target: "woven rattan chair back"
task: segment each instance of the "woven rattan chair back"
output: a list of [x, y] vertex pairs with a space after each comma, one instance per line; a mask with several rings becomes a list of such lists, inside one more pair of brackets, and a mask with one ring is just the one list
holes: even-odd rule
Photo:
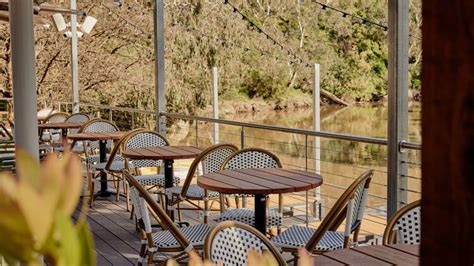
[[229, 169], [236, 169], [259, 168], [281, 168], [282, 166], [280, 161], [277, 156], [270, 152], [263, 149], [255, 148], [247, 148], [239, 151], [235, 153], [230, 157], [223, 163], [221, 168], [222, 170]]
[[80, 123], [84, 123], [89, 121], [90, 119], [88, 115], [83, 113], [77, 113], [70, 115], [66, 120], [66, 122]]
[[215, 172], [221, 170], [223, 162], [239, 149], [234, 145], [230, 144], [218, 144], [210, 147], [203, 151], [199, 156], [195, 158], [189, 169], [188, 173], [183, 185], [181, 192], [182, 197], [186, 197], [187, 191], [192, 182], [192, 180], [196, 173], [197, 168], [201, 163], [203, 174]]
[[163, 209], [161, 208], [144, 187], [140, 185], [138, 181], [132, 176], [128, 170], [124, 170], [123, 173], [126, 179], [130, 185], [130, 192], [132, 200], [136, 209], [137, 217], [139, 220], [138, 225], [143, 226], [146, 233], [151, 233], [151, 224], [150, 220], [147, 206], [151, 209], [158, 218], [160, 225], [164, 230], [168, 230], [178, 242], [182, 249], [188, 253], [195, 250], [190, 243], [190, 242], [179, 230]]
[[[135, 132], [128, 137], [123, 143], [123, 149], [134, 149], [154, 147], [168, 146], [169, 144], [166, 138], [162, 136], [162, 135], [155, 131], [145, 130], [147, 131], [143, 131]], [[162, 166], [162, 160], [131, 160], [131, 159], [127, 161], [135, 168], [150, 167], [158, 167]]]
[[312, 252], [323, 237], [327, 231], [335, 231], [340, 225], [343, 220], [346, 219], [345, 234], [344, 244], [343, 247], [348, 249], [349, 245], [349, 238], [351, 233], [355, 231], [355, 238], [357, 238], [358, 231], [359, 231], [364, 210], [365, 202], [368, 194], [368, 190], [373, 174], [373, 170], [368, 170], [359, 176], [346, 190], [339, 198], [318, 227], [314, 234], [305, 246], [306, 250]]
[[[88, 122], [81, 127], [78, 131], [78, 133], [105, 132], [114, 132], [119, 131], [118, 127], [113, 123], [107, 120], [101, 119], [93, 119]], [[99, 147], [99, 141], [89, 141], [88, 144], [88, 148], [92, 150], [93, 149], [98, 149]], [[112, 140], [108, 140], [110, 141], [107, 141], [107, 148], [111, 148], [112, 144]]]
[[[136, 132], [142, 131], [146, 130], [142, 128], [140, 128], [132, 130], [125, 135], [117, 141], [116, 141], [108, 159], [105, 168], [105, 170], [111, 172], [115, 172], [115, 170], [111, 168], [113, 162], [116, 161], [123, 161], [125, 160], [123, 156], [121, 154], [123, 145], [122, 145], [124, 141], [126, 141], [129, 137], [130, 136]], [[121, 169], [120, 172], [122, 171]]]
[[285, 261], [276, 247], [269, 241], [267, 237], [252, 227], [242, 223], [231, 221], [224, 221], [226, 222], [219, 223], [207, 236], [204, 249], [205, 257], [215, 263], [223, 263], [223, 265], [247, 265], [248, 253], [251, 250], [255, 250], [260, 252], [265, 251], [269, 252], [275, 259], [277, 263], [276, 265], [286, 265]]
[[[65, 122], [81, 123], [85, 123], [89, 121], [90, 119], [88, 115], [83, 113], [75, 113], [77, 114], [73, 114], [66, 119]], [[76, 134], [79, 130], [79, 128], [73, 128], [69, 129], [69, 134]]]
[[65, 122], [67, 118], [69, 115], [66, 113], [53, 113], [55, 114], [51, 114], [45, 119], [45, 123], [52, 123]]
[[[48, 115], [44, 121], [44, 123], [54, 123], [65, 122], [66, 118], [67, 120], [68, 114], [66, 113], [56, 113]], [[50, 140], [52, 140], [52, 134], [61, 134], [61, 129], [48, 129], [49, 134], [50, 136]]]
[[384, 232], [383, 241], [383, 245], [392, 244], [420, 244], [420, 240], [421, 214], [421, 200], [419, 200], [406, 205], [399, 209], [393, 216], [389, 221], [386, 228]]

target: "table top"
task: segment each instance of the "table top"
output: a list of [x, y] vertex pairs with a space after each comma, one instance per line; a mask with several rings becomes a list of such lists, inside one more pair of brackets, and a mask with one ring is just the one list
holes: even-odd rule
[[85, 123], [71, 122], [59, 122], [55, 123], [46, 123], [38, 124], [38, 128], [43, 129], [62, 129], [75, 128], [79, 128]]
[[370, 246], [357, 247], [349, 249], [344, 249], [325, 253], [313, 257], [313, 265], [357, 265], [419, 265], [419, 245], [388, 245], [386, 246], [378, 245]]
[[122, 156], [127, 158], [134, 159], [142, 159], [163, 160], [186, 159], [194, 158], [198, 156], [205, 148], [200, 147], [188, 146], [162, 146], [158, 147], [154, 147], [134, 149], [127, 149], [122, 152]]
[[95, 132], [79, 133], [68, 136], [68, 139], [81, 141], [88, 140], [92, 141], [99, 140], [116, 140], [122, 138], [125, 134], [129, 133], [126, 131], [119, 131], [115, 132]]
[[256, 168], [252, 169], [244, 169], [226, 170], [202, 175], [198, 177], [197, 184], [205, 189], [227, 194], [241, 193], [250, 194], [275, 194], [305, 191], [320, 186], [323, 182], [322, 177], [318, 174], [301, 170], [277, 168]]

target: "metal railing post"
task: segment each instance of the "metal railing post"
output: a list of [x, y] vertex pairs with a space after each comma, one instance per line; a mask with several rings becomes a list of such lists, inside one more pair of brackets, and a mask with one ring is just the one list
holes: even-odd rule
[[[213, 67], [212, 69], [213, 85], [213, 116], [214, 120], [219, 118], [218, 101], [218, 71], [217, 67]], [[214, 144], [218, 144], [219, 142], [219, 123], [214, 123]]]
[[388, 7], [388, 72], [388, 128], [387, 193], [387, 220], [398, 210], [401, 202], [407, 202], [407, 191], [401, 191], [401, 188], [406, 188], [406, 182], [407, 169], [407, 165], [401, 162], [406, 161], [406, 154], [402, 152], [400, 143], [408, 138], [408, 43], [409, 37], [408, 20], [408, 0], [388, 0]]
[[245, 147], [245, 130], [243, 126], [241, 128], [240, 140], [242, 141], [240, 141], [241, 145], [241, 149], [244, 149]]
[[195, 137], [196, 135], [195, 144], [196, 146], [200, 146], [198, 144], [198, 137], [199, 139], [198, 130], [198, 122], [199, 121], [195, 120]]
[[[314, 64], [313, 73], [313, 131], [320, 131], [321, 129], [320, 120], [321, 122], [320, 115], [320, 64]], [[315, 162], [315, 169], [317, 174], [321, 174], [321, 169], [320, 146], [320, 137], [315, 137], [314, 140], [315, 148], [314, 146]], [[315, 195], [318, 201], [321, 200], [321, 188], [317, 187], [314, 191]]]
[[135, 127], [135, 112], [132, 112], [131, 117], [131, 124], [133, 130]]

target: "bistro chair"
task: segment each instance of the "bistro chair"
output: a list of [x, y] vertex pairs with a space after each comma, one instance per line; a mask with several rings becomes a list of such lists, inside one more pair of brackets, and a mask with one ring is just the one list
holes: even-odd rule
[[406, 205], [398, 210], [389, 221], [383, 235], [383, 245], [394, 244], [420, 244], [420, 237], [421, 215], [421, 199]]
[[[219, 199], [220, 195], [218, 192], [212, 191], [208, 191], [200, 187], [196, 184], [191, 184], [197, 173], [198, 168], [200, 164], [203, 174], [215, 172], [220, 170], [223, 163], [226, 159], [238, 150], [238, 148], [231, 144], [217, 144], [206, 149], [197, 157], [194, 160], [190, 167], [183, 185], [166, 189], [167, 196], [170, 200], [169, 205], [177, 205], [178, 209], [178, 216], [181, 221], [181, 215], [180, 210], [190, 209], [192, 208], [179, 208], [179, 204], [183, 201], [186, 201], [196, 208], [191, 209], [195, 210], [203, 211], [203, 215], [204, 223], [208, 223], [208, 218], [210, 209], [209, 205], [209, 201]], [[192, 201], [202, 201], [204, 202], [204, 209]]]
[[[281, 168], [282, 166], [278, 157], [272, 153], [263, 149], [255, 148], [246, 148], [248, 149], [243, 149], [235, 153], [224, 162], [221, 167], [221, 170], [243, 169], [252, 168]], [[219, 217], [215, 219], [218, 222], [229, 220], [236, 221], [253, 226], [255, 222], [255, 217], [254, 210], [250, 208], [238, 208], [234, 209], [225, 210]], [[282, 196], [280, 193], [279, 198], [279, 202], [278, 211], [271, 209], [267, 209], [267, 228], [277, 227], [280, 232], [280, 230], [282, 223], [282, 217], [283, 203]], [[244, 197], [244, 201], [247, 195], [237, 195]], [[221, 208], [223, 208], [224, 202], [221, 202]], [[236, 205], [238, 205], [238, 201], [236, 199]]]
[[[91, 166], [100, 162], [100, 155], [98, 154], [99, 146], [99, 141], [77, 141], [73, 140], [71, 144], [71, 150], [79, 154], [83, 155], [82, 159], [85, 161], [86, 165], [87, 178], [89, 179], [90, 184], [93, 180], [92, 171]], [[110, 121], [102, 119], [97, 118], [91, 120], [86, 123], [79, 129], [77, 133], [102, 132], [114, 132], [118, 131], [118, 127]], [[110, 150], [112, 146], [112, 141], [108, 140], [106, 146]], [[107, 154], [107, 159], [109, 156]]]
[[[273, 244], [285, 252], [291, 252], [297, 264], [298, 249], [303, 247], [308, 251], [312, 253], [320, 253], [345, 248], [349, 248], [351, 244], [350, 236], [353, 232], [353, 241], [357, 242], [365, 207], [365, 205], [368, 194], [369, 185], [373, 175], [373, 170], [368, 170], [361, 175], [350, 185], [333, 206], [327, 215], [320, 224], [317, 229], [303, 226], [292, 226], [272, 239]], [[344, 232], [340, 232], [336, 231], [342, 223], [345, 218], [345, 227]]]
[[273, 257], [277, 263], [276, 265], [287, 265], [287, 264], [278, 250], [268, 239], [266, 236], [254, 228], [246, 224], [232, 221], [225, 221], [215, 226], [209, 233], [206, 239], [204, 247], [204, 252], [205, 258], [216, 264], [221, 263], [224, 265], [248, 265], [248, 254], [251, 249], [261, 253], [263, 251], [269, 252]]
[[[156, 252], [172, 252], [177, 254], [171, 257], [179, 261], [187, 256], [191, 251], [202, 249], [206, 236], [210, 230], [210, 226], [206, 224], [199, 224], [178, 228], [164, 211], [151, 196], [145, 188], [126, 170], [123, 171], [126, 180], [130, 185], [130, 192], [132, 203], [136, 210], [136, 215], [142, 239], [138, 262], [138, 266], [146, 263], [149, 265], [155, 263], [154, 256]], [[153, 216], [157, 218], [157, 221], [164, 230], [153, 232], [149, 213], [149, 209], [153, 212]], [[167, 258], [158, 262], [164, 263]]]
[[[165, 178], [164, 174], [160, 173], [162, 169], [163, 163], [161, 160], [133, 159], [126, 159], [126, 167], [128, 170], [133, 169], [133, 172], [136, 179], [142, 186], [148, 186], [162, 188], [165, 186]], [[128, 137], [122, 144], [122, 149], [134, 149], [155, 147], [168, 146], [169, 144], [168, 140], [156, 131], [145, 130], [141, 131], [135, 132]], [[140, 170], [140, 168], [156, 167], [158, 174], [142, 175]], [[173, 184], [178, 184], [180, 181], [179, 177], [174, 176], [173, 179]]]
[[[83, 123], [87, 123], [90, 119], [88, 115], [83, 113], [77, 113], [69, 116], [64, 122]], [[68, 135], [70, 135], [75, 134], [79, 132], [80, 128], [71, 128], [69, 129], [68, 130]], [[79, 153], [84, 152], [84, 150], [82, 146], [78, 147], [75, 147], [74, 152]], [[60, 146], [53, 149], [57, 152], [64, 152], [64, 147]]]
[[92, 181], [98, 178], [100, 172], [104, 171], [112, 177], [109, 181], [114, 183], [116, 190], [116, 201], [119, 201], [120, 197], [120, 183], [122, 183], [124, 194], [125, 192], [127, 212], [129, 209], [129, 194], [128, 187], [123, 177], [122, 170], [126, 169], [125, 168], [125, 161], [121, 154], [121, 146], [124, 141], [131, 135], [134, 133], [134, 132], [144, 130], [140, 128], [131, 131], [125, 135], [120, 139], [114, 143], [113, 149], [108, 157], [107, 162], [102, 163], [98, 163], [91, 165], [91, 172], [95, 175], [90, 180], [89, 186], [91, 199], [90, 200], [90, 208], [93, 204], [93, 196], [95, 183]]
[[[70, 115], [66, 120], [65, 122], [80, 123], [85, 123], [89, 121], [90, 119], [88, 115], [83, 113], [77, 113]], [[70, 134], [75, 134], [78, 132], [79, 128], [72, 128], [68, 130]]]
[[[60, 129], [48, 129], [47, 131], [43, 130], [40, 130], [40, 142], [53, 144], [56, 140], [59, 144], [60, 143], [61, 137], [61, 133], [62, 133]], [[65, 122], [69, 114], [65, 113], [53, 113], [55, 114], [51, 114], [45, 119], [44, 123], [52, 123]]]

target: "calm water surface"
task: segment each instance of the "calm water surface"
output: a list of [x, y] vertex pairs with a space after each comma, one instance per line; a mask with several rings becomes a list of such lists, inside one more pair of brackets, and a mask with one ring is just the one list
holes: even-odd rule
[[[385, 146], [327, 139], [321, 138], [320, 156], [321, 173], [324, 178], [324, 184], [321, 190], [322, 198], [328, 202], [333, 202], [357, 176], [367, 169], [374, 169], [376, 172], [370, 188], [369, 207], [369, 212], [383, 215], [385, 211], [386, 185], [386, 163], [387, 151]], [[323, 107], [321, 111], [321, 130], [331, 132], [381, 138], [387, 138], [387, 122], [388, 112], [387, 107], [366, 105], [349, 107], [329, 106]], [[315, 143], [313, 137], [306, 139], [304, 135], [293, 134], [249, 128], [245, 128], [245, 147], [258, 147], [267, 149], [277, 154], [286, 167], [314, 170], [318, 161], [315, 158]], [[249, 114], [221, 115], [221, 118], [238, 121], [303, 129], [312, 129], [312, 110], [308, 109], [288, 112], [284, 111], [274, 112], [261, 112]], [[212, 125], [207, 123], [199, 123], [197, 137], [194, 123], [186, 130], [181, 129], [170, 132], [169, 139], [185, 144], [211, 145], [213, 136]], [[420, 152], [414, 151], [408, 151], [408, 159], [407, 196], [409, 202], [419, 198], [420, 182], [421, 173], [419, 165], [421, 158]], [[411, 103], [409, 113], [409, 141], [420, 142], [421, 138], [421, 105]], [[241, 145], [241, 127], [220, 125], [220, 141]]]

